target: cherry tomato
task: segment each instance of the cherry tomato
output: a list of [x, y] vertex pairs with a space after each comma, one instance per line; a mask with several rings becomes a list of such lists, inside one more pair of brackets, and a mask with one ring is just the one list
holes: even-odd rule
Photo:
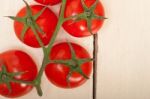
[[[67, 78], [70, 71], [70, 69], [67, 65], [54, 63], [51, 63], [46, 66], [45, 71], [46, 75], [50, 82], [51, 82], [55, 85], [62, 88], [73, 88], [80, 86], [84, 83], [85, 83], [87, 79], [82, 76], [82, 75], [75, 71], [73, 72], [72, 73], [69, 79], [68, 78], [69, 82], [69, 87], [68, 87], [68, 83]], [[51, 60], [66, 60], [71, 59], [71, 51], [69, 46], [68, 43], [64, 43], [66, 42], [62, 43], [56, 45], [52, 48], [51, 53], [49, 56]], [[82, 58], [80, 59], [86, 58], [90, 58], [90, 55], [89, 54], [84, 48], [77, 44], [73, 43], [71, 43], [71, 44], [73, 48], [77, 58], [79, 59]], [[80, 65], [81, 69], [86, 76], [89, 77], [91, 73], [92, 69], [92, 62], [86, 62]]]
[[[75, 21], [73, 20], [69, 20], [64, 23], [63, 26], [66, 31], [73, 36], [77, 37], [81, 37], [90, 36], [91, 34], [88, 29], [87, 27], [87, 23], [86, 20], [82, 19], [82, 20]], [[67, 17], [73, 16], [84, 12], [82, 5], [81, 0], [67, 0], [66, 8], [65, 11], [64, 16]], [[98, 30], [102, 27], [103, 21], [103, 20], [96, 19], [92, 19], [91, 28], [92, 33], [97, 33]], [[94, 9], [95, 14], [100, 16], [104, 16], [104, 9], [101, 2], [99, 0], [98, 3], [96, 6], [95, 11]], [[84, 0], [85, 3], [88, 8], [92, 6], [96, 0]]]
[[[11, 51], [7, 51], [1, 54], [0, 55], [0, 71], [2, 70], [2, 66], [4, 65], [9, 73], [13, 73], [20, 72], [20, 73], [22, 72], [23, 73], [19, 75], [14, 77], [14, 79], [28, 81], [33, 81], [37, 75], [37, 67], [36, 65], [29, 55], [24, 52], [17, 50], [9, 50]], [[0, 84], [0, 94], [3, 96], [11, 98], [19, 97], [24, 95], [30, 92], [33, 87], [30, 85], [28, 85], [21, 83], [10, 82], [11, 87], [11, 91], [9, 91], [7, 86], [5, 85], [7, 84]]]
[[[38, 34], [40, 38], [44, 44], [45, 45], [47, 45], [49, 42], [52, 36], [56, 26], [58, 20], [56, 15], [48, 8], [47, 7], [41, 15], [40, 15], [36, 21], [36, 22], [38, 25], [43, 31], [44, 32], [46, 33], [42, 34], [44, 33], [39, 33], [38, 31]], [[32, 47], [42, 47], [39, 45], [39, 41], [38, 43], [36, 36], [34, 34], [32, 29], [31, 28], [30, 26], [29, 28], [26, 32], [24, 37], [22, 41], [21, 36], [21, 34], [25, 25], [23, 23], [16, 21], [15, 20], [14, 25], [15, 32], [17, 36], [21, 41], [27, 45], [28, 45]], [[30, 6], [33, 14], [34, 15], [36, 14], [44, 8], [43, 6], [39, 5], [32, 5], [34, 6]], [[26, 13], [27, 15], [26, 7], [25, 7], [21, 9], [17, 15], [17, 17], [25, 17]]]
[[47, 5], [53, 5], [57, 4], [61, 2], [61, 0], [34, 0], [42, 4]]

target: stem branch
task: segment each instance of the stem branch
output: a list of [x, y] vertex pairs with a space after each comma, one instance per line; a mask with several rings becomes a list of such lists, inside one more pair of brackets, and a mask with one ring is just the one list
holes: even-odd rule
[[44, 51], [43, 49], [44, 54], [44, 58], [42, 64], [42, 65], [39, 72], [37, 77], [34, 81], [35, 83], [34, 84], [37, 90], [37, 93], [40, 95], [38, 96], [42, 96], [41, 81], [42, 76], [45, 68], [47, 64], [52, 60], [49, 59], [49, 55], [51, 51], [51, 49], [56, 39], [58, 33], [60, 29], [62, 24], [64, 21], [64, 13], [66, 2], [66, 0], [62, 0], [62, 6], [59, 19], [55, 30], [51, 40], [48, 45], [48, 46]]

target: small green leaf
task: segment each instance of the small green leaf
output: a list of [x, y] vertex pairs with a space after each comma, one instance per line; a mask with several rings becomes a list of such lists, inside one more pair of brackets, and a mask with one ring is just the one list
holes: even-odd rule
[[80, 67], [79, 66], [76, 70], [78, 73], [82, 75], [85, 79], [89, 79], [90, 78], [85, 75]]
[[33, 16], [35, 27], [37, 31], [43, 34], [45, 34], [45, 32], [40, 28], [36, 22], [36, 21], [45, 10], [47, 7], [46, 5], [44, 8], [35, 15]]
[[97, 3], [98, 5], [98, 0], [96, 0], [92, 6], [90, 8], [93, 12], [95, 10]]
[[2, 78], [2, 76], [3, 72], [1, 70], [0, 73], [0, 84], [3, 83]]
[[25, 22], [25, 18], [16, 17], [12, 16], [5, 16], [13, 20], [24, 23]]
[[47, 6], [44, 7], [44, 8], [35, 15], [34, 15], [33, 19], [34, 17], [34, 20], [37, 20], [42, 13], [46, 10]]
[[97, 19], [101, 20], [108, 19], [106, 17], [102, 16], [101, 16], [94, 14], [92, 17], [92, 19]]
[[8, 77], [9, 75], [12, 79], [14, 76], [19, 76], [24, 74], [28, 72], [29, 71], [24, 71], [26, 72], [20, 72], [8, 73]]
[[26, 6], [26, 8], [27, 12], [26, 10], [27, 16], [33, 17], [32, 16], [32, 12], [28, 4], [25, 0], [23, 0]]
[[71, 63], [71, 60], [52, 60], [51, 63], [63, 64], [69, 67]]
[[87, 18], [87, 27], [89, 31], [91, 34], [92, 35], [93, 35], [92, 31], [91, 27], [92, 29], [92, 19], [91, 18]]
[[35, 27], [38, 32], [44, 34], [46, 33], [39, 27], [37, 23], [35, 23]]
[[9, 92], [8, 95], [12, 92], [12, 90], [11, 85], [9, 80], [5, 82], [5, 83], [7, 87]]
[[36, 39], [37, 39], [40, 46], [44, 49], [44, 45], [37, 32], [35, 26], [34, 22], [32, 26], [31, 24], [31, 28], [33, 32], [36, 37]]
[[81, 0], [81, 3], [84, 10], [88, 10], [89, 9], [86, 5], [84, 1], [85, 0]]
[[74, 24], [74, 23], [79, 21], [83, 18], [77, 18], [70, 23], [68, 24], [70, 25]]
[[3, 73], [7, 73], [7, 70], [5, 65], [2, 66], [2, 71]]
[[91, 58], [87, 58], [83, 59], [78, 59], [78, 61], [80, 65], [84, 63], [93, 61], [93, 59]]
[[26, 32], [29, 28], [29, 26], [25, 25], [24, 26], [24, 27], [21, 33], [21, 40], [24, 41], [24, 37]]
[[3, 73], [2, 72], [1, 70], [0, 72], [0, 77], [1, 77]]
[[68, 42], [69, 47], [71, 52], [72, 58], [72, 59], [76, 59], [76, 54], [70, 42]]

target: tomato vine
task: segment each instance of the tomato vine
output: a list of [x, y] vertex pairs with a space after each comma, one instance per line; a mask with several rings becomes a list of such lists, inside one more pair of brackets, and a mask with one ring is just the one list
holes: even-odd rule
[[25, 23], [24, 28], [21, 34], [21, 38], [23, 39], [26, 31], [29, 29], [27, 28], [31, 28], [34, 33], [39, 44], [42, 47], [44, 55], [43, 61], [38, 74], [35, 80], [28, 82], [30, 81], [17, 80], [13, 78], [15, 75], [19, 75], [23, 74], [19, 72], [14, 74], [15, 73], [8, 73], [6, 70], [5, 66], [2, 66], [2, 70], [0, 72], [0, 83], [5, 83], [10, 90], [11, 92], [10, 82], [23, 83], [34, 86], [37, 90], [38, 95], [40, 96], [44, 95], [43, 94], [41, 87], [41, 78], [42, 78], [45, 67], [50, 63], [55, 63], [64, 64], [68, 65], [71, 70], [66, 80], [68, 81], [68, 85], [69, 87], [69, 82], [68, 80], [72, 72], [75, 71], [82, 75], [84, 78], [88, 79], [88, 77], [82, 72], [81, 67], [80, 69], [81, 64], [92, 61], [94, 60], [91, 58], [77, 59], [73, 48], [70, 42], [68, 42], [69, 47], [70, 47], [72, 58], [69, 60], [52, 60], [49, 58], [49, 54], [50, 54], [54, 43], [58, 33], [63, 23], [69, 20], [74, 19], [77, 21], [83, 19], [85, 19], [86, 20], [88, 29], [91, 34], [93, 34], [91, 30], [91, 23], [92, 19], [97, 19], [102, 20], [107, 19], [103, 16], [99, 16], [94, 13], [94, 10], [98, 1], [99, 0], [96, 0], [94, 4], [89, 8], [88, 8], [84, 2], [84, 0], [81, 0], [83, 8], [84, 8], [84, 12], [80, 14], [73, 16], [65, 18], [64, 15], [64, 13], [66, 5], [67, 0], [62, 0], [62, 3], [59, 17], [58, 22], [52, 37], [47, 47], [45, 47], [38, 34], [37, 33], [37, 32], [44, 33], [40, 27], [36, 24], [36, 20], [43, 12], [46, 8], [47, 6], [43, 8], [40, 12], [33, 16], [30, 8], [28, 4], [25, 0], [23, 0], [26, 6], [27, 11], [27, 15], [26, 16], [22, 18], [10, 16], [8, 16], [9, 18], [19, 22]]

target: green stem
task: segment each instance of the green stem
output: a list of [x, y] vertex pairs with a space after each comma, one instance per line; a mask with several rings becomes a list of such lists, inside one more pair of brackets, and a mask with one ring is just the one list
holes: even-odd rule
[[48, 45], [48, 46], [44, 52], [44, 57], [43, 62], [37, 77], [34, 82], [35, 84], [35, 86], [39, 95], [42, 96], [41, 83], [41, 79], [46, 65], [50, 62], [49, 55], [51, 51], [51, 49], [54, 43], [57, 36], [58, 32], [60, 29], [64, 19], [64, 11], [66, 3], [66, 0], [63, 0], [62, 2], [62, 6], [61, 13], [59, 18], [58, 23], [54, 32], [54, 35], [53, 35], [51, 40]]
[[61, 10], [58, 22], [57, 26], [54, 32], [54, 35], [53, 35], [51, 40], [47, 48], [48, 54], [51, 52], [51, 49], [54, 43], [57, 36], [59, 29], [60, 31], [61, 26], [63, 23], [65, 19], [64, 18], [64, 13], [66, 4], [66, 0], [62, 0], [62, 3]]
[[84, 17], [85, 15], [86, 14], [83, 13], [79, 14], [65, 18], [64, 21], [64, 22], [70, 20], [80, 18]]
[[32, 27], [31, 25], [32, 31], [33, 29], [34, 34], [36, 37], [36, 38], [43, 50], [44, 53], [46, 50], [46, 49], [42, 41], [37, 33], [35, 29], [35, 27], [34, 23]]
[[42, 96], [43, 93], [41, 87], [41, 80], [45, 67], [47, 64], [49, 60], [48, 59], [48, 55], [45, 54], [43, 54], [47, 56], [44, 56], [44, 58], [42, 64], [42, 65], [39, 72], [37, 77], [34, 81], [34, 86], [36, 87], [38, 95], [41, 96]]
[[39, 85], [35, 86], [35, 87], [39, 96], [42, 96], [43, 94], [42, 89], [40, 85]]
[[62, 6], [59, 19], [55, 30], [54, 32], [54, 36], [53, 34], [51, 41], [49, 43], [47, 49], [46, 47], [46, 51], [44, 51], [44, 57], [43, 62], [37, 77], [34, 82], [35, 82], [35, 86], [39, 95], [42, 96], [41, 84], [41, 80], [44, 70], [46, 66], [51, 60], [49, 59], [49, 55], [51, 51], [51, 49], [54, 43], [58, 33], [60, 29], [62, 24], [64, 21], [64, 13], [66, 2], [66, 0], [62, 0]]

